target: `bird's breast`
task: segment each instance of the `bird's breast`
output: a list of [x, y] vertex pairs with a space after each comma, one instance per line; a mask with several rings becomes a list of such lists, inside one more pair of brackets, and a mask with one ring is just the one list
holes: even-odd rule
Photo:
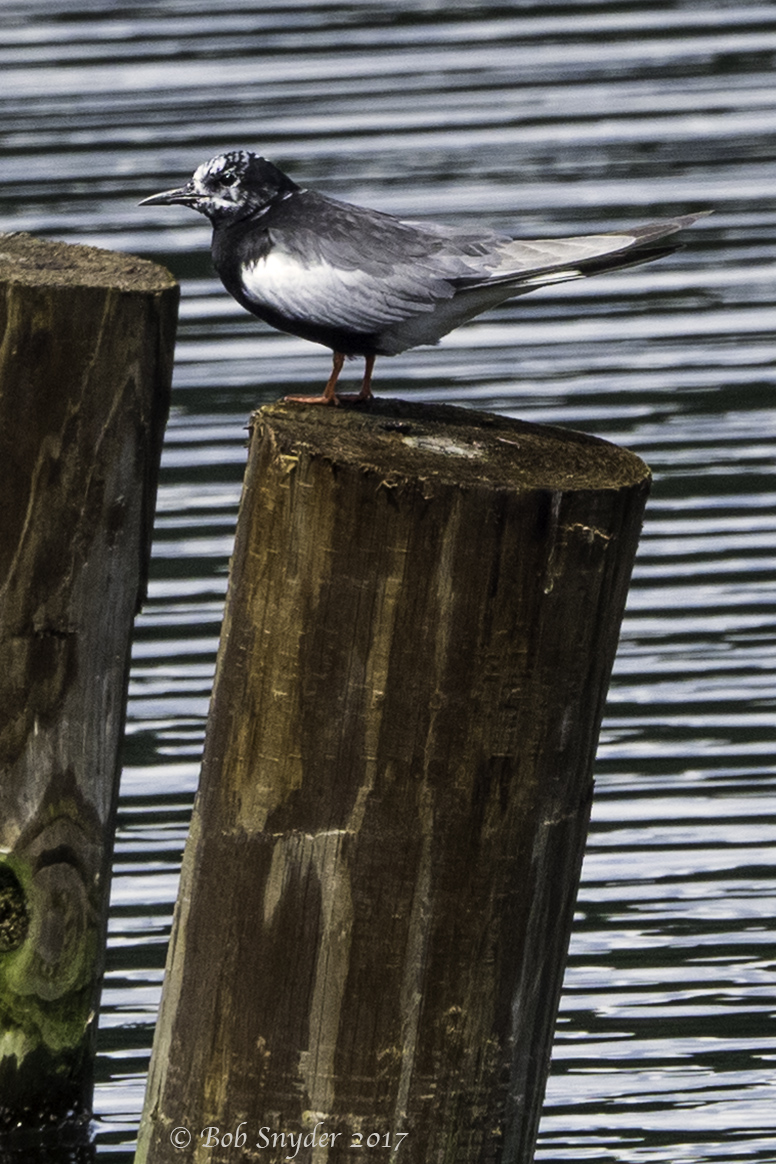
[[213, 247], [214, 262], [225, 287], [242, 306], [275, 328], [351, 355], [375, 355], [376, 330], [368, 308], [369, 296], [365, 296], [359, 273], [340, 269], [320, 260], [304, 261], [278, 248], [237, 258], [234, 253], [217, 252]]
[[358, 272], [343, 270], [321, 261], [306, 262], [279, 250], [272, 251], [244, 265], [241, 271], [241, 281], [244, 294], [254, 304], [283, 314], [289, 317], [311, 322], [350, 324], [357, 323], [359, 291], [362, 280]]
[[243, 293], [252, 303], [295, 316], [306, 313], [306, 306], [315, 302], [327, 280], [327, 271], [319, 264], [306, 264], [282, 252], [272, 250], [266, 254], [243, 264], [240, 273], [240, 277]]

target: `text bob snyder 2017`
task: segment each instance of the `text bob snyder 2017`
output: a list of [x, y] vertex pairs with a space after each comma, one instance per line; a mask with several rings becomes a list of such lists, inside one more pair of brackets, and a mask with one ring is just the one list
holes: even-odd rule
[[[249, 1147], [259, 1149], [288, 1149], [287, 1160], [294, 1160], [301, 1148], [331, 1147], [335, 1145], [356, 1150], [382, 1148], [397, 1151], [408, 1133], [404, 1132], [350, 1131], [329, 1132], [325, 1130], [324, 1121], [319, 1121], [309, 1132], [290, 1132], [278, 1131], [268, 1126], [260, 1127], [254, 1137], [248, 1128], [247, 1121], [242, 1121], [234, 1131], [222, 1129], [214, 1125], [203, 1128], [198, 1135], [201, 1147], [208, 1148], [227, 1147]], [[170, 1138], [174, 1146], [181, 1149], [186, 1149], [194, 1138], [188, 1128], [180, 1126], [172, 1131]]]

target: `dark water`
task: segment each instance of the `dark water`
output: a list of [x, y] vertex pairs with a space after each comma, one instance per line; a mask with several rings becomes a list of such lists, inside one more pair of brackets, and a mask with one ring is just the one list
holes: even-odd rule
[[192, 0], [136, 4], [5, 0], [0, 17], [0, 227], [141, 253], [166, 263], [184, 283], [174, 402], [164, 458], [149, 602], [137, 625], [96, 1096], [97, 1153], [128, 1162], [140, 1108], [182, 850], [196, 781], [245, 451], [243, 425], [256, 405], [324, 382], [325, 350], [269, 331], [236, 308], [211, 275], [206, 222], [185, 210], [135, 207], [140, 197], [184, 180], [198, 163], [226, 147], [249, 145], [289, 170], [296, 181], [393, 212], [530, 234], [593, 231], [712, 206], [716, 213], [687, 235], [687, 249], [654, 266], [557, 288], [503, 306], [431, 348], [378, 362], [376, 391], [424, 400], [454, 401], [594, 432], [632, 447], [650, 463], [655, 479], [597, 762], [596, 800], [538, 1153], [539, 1161], [723, 1164], [776, 1160], [776, 716], [776, 515], [774, 384], [776, 269], [776, 8], [773, 4], [640, 3], [321, 2], [199, 4]]

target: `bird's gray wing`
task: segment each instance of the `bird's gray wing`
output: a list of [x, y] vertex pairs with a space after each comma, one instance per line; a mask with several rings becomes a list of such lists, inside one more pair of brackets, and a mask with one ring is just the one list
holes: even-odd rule
[[625, 231], [558, 239], [514, 240], [504, 235], [404, 220], [302, 190], [279, 205], [267, 223], [271, 245], [246, 266], [242, 280], [251, 300], [288, 318], [319, 326], [373, 335], [413, 317], [434, 312], [457, 295], [478, 289], [493, 289], [479, 310], [493, 302], [543, 285], [653, 258], [652, 243], [691, 224], [699, 215], [676, 217]]

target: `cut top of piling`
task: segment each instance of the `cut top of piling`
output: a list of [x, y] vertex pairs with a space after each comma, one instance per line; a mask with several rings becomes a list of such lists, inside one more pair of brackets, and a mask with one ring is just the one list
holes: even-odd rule
[[22, 283], [29, 286], [46, 287], [80, 287], [109, 288], [124, 292], [154, 293], [174, 288], [177, 283], [170, 272], [156, 263], [131, 255], [79, 244], [75, 245], [46, 239], [39, 239], [25, 232], [0, 233], [0, 283]]
[[596, 437], [547, 425], [539, 425], [496, 414], [447, 405], [417, 404], [397, 399], [375, 398], [365, 409], [309, 407], [280, 403], [263, 407], [252, 417], [252, 428], [268, 429], [279, 454], [290, 457], [305, 455], [330, 460], [333, 466], [347, 464], [381, 476], [386, 486], [418, 478], [432, 490], [434, 484], [526, 490], [539, 489], [570, 491], [627, 488], [650, 483], [650, 468], [633, 452]]

